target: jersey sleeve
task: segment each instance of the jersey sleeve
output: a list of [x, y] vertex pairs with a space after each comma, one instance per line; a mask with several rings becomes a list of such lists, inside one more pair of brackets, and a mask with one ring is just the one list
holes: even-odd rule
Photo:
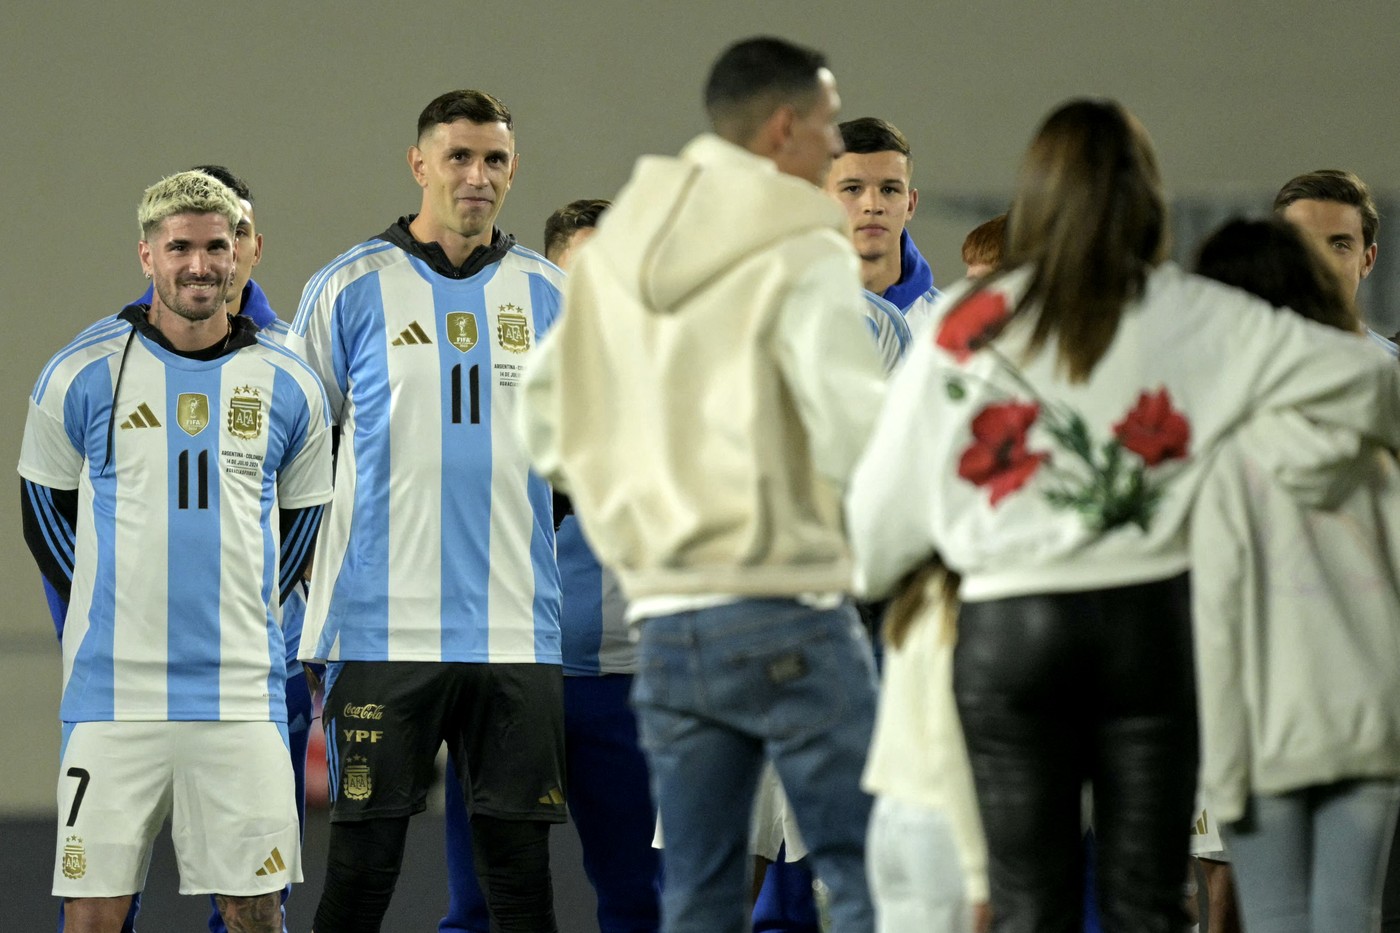
[[326, 396], [309, 378], [301, 382], [305, 404], [302, 414], [304, 422], [290, 444], [278, 473], [278, 499], [280, 508], [299, 509], [328, 502], [332, 495], [332, 440]]
[[73, 490], [78, 487], [84, 459], [83, 453], [78, 445], [79, 433], [68, 429], [64, 400], [60, 393], [48, 392], [41, 401], [30, 399], [21, 448], [18, 470], [22, 477], [35, 483], [55, 489]]
[[55, 625], [61, 636], [63, 619], [70, 595], [76, 549], [76, 533], [78, 498], [76, 490], [58, 490], [25, 480], [21, 480], [21, 514], [25, 540], [43, 576], [51, 595], [49, 602]]
[[326, 286], [322, 274], [318, 274], [306, 285], [293, 325], [289, 328], [284, 345], [304, 360], [322, 383], [328, 403], [330, 420], [339, 424], [347, 387], [346, 355], [337, 348], [340, 337], [334, 327], [336, 305], [342, 292]]

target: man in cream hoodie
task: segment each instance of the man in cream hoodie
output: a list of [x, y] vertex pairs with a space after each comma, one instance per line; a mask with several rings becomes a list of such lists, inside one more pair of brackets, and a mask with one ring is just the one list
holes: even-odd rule
[[676, 158], [643, 157], [594, 237], [576, 257], [565, 291], [565, 312], [525, 378], [521, 425], [535, 466], [571, 496], [582, 526], [602, 562], [618, 574], [640, 627], [639, 668], [633, 696], [667, 842], [663, 921], [666, 933], [739, 933], [747, 926], [748, 816], [764, 756], [774, 761], [831, 898], [831, 920], [839, 933], [873, 929], [862, 856], [869, 801], [857, 785], [873, 718], [874, 666], [847, 594], [852, 573], [840, 511], [841, 493], [880, 404], [882, 371], [865, 330], [861, 283], [842, 210], [816, 187], [840, 149], [835, 82], [821, 54], [774, 38], [735, 43], [714, 64], [704, 96], [714, 132], [698, 136]]

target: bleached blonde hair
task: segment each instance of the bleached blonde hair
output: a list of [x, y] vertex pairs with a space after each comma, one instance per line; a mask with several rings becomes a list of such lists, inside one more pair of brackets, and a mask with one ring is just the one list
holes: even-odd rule
[[236, 227], [243, 215], [243, 209], [235, 193], [223, 183], [201, 171], [184, 171], [161, 179], [146, 189], [138, 209], [138, 219], [143, 239], [168, 218], [181, 213], [214, 213], [227, 217], [231, 231]]

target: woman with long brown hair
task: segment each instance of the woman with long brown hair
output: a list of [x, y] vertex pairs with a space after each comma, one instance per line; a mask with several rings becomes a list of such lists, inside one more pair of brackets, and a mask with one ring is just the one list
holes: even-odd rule
[[936, 557], [961, 576], [962, 610], [954, 659], [954, 686], [987, 839], [994, 930], [1072, 931], [1081, 923], [1081, 787], [1091, 783], [1099, 860], [1100, 913], [1105, 930], [1176, 933], [1183, 928], [1182, 887], [1198, 757], [1186, 526], [1204, 466], [1216, 445], [1253, 411], [1288, 408], [1392, 445], [1400, 444], [1400, 370], [1360, 338], [1277, 313], [1257, 298], [1183, 272], [1166, 261], [1166, 215], [1155, 157], [1142, 125], [1114, 101], [1074, 100], [1055, 110], [1040, 127], [1026, 155], [1012, 207], [1004, 272], [948, 290], [939, 322], [896, 372], [871, 444], [853, 482], [847, 514], [860, 573], [870, 596], [887, 594], [908, 573]]

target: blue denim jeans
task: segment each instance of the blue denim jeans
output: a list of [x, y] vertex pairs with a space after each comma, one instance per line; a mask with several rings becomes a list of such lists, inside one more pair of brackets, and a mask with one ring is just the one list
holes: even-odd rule
[[1382, 889], [1400, 800], [1400, 782], [1393, 780], [1358, 780], [1305, 788], [1281, 795], [1251, 795], [1244, 819], [1221, 827], [1237, 883], [1244, 922], [1249, 933], [1368, 933], [1379, 928]]
[[664, 834], [663, 930], [667, 933], [744, 933], [748, 926], [750, 816], [764, 756], [774, 763], [806, 840], [815, 871], [831, 892], [830, 910], [835, 933], [873, 933], [873, 915], [864, 866], [864, 841], [871, 800], [858, 786], [873, 725], [876, 685], [870, 649], [852, 606], [819, 611], [785, 599], [750, 599], [713, 608], [653, 618], [641, 625], [638, 674], [632, 694]]

